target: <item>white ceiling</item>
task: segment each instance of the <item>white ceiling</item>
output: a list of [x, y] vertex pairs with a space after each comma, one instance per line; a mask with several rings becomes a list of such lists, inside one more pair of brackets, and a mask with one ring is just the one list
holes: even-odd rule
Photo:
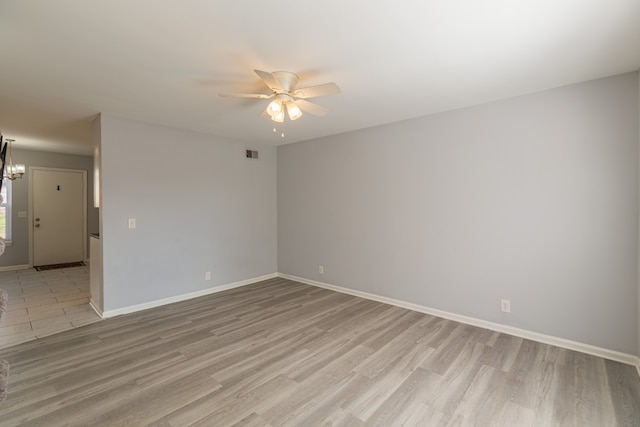
[[[90, 155], [90, 121], [100, 112], [108, 112], [147, 122], [203, 132], [248, 143], [283, 144], [373, 126], [640, 69], [640, 0], [325, 0], [321, 1], [207, 0], [0, 0], [0, 129], [6, 137], [15, 138], [17, 147]], [[273, 133], [270, 119], [258, 116], [269, 101], [221, 98], [219, 92], [267, 91], [252, 69], [269, 71], [288, 70], [300, 75], [300, 87], [334, 81], [341, 87], [343, 93], [312, 100], [331, 110], [327, 116], [319, 118], [306, 114], [295, 122], [286, 121], [284, 139]]]

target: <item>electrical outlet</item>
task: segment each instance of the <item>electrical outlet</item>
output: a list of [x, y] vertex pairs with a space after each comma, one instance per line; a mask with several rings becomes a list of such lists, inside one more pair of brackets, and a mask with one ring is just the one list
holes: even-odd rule
[[501, 300], [501, 311], [506, 313], [510, 313], [511, 311], [510, 300], [502, 299]]
[[323, 265], [319, 265], [318, 268], [319, 274], [324, 274], [324, 267]]
[[212, 272], [209, 271], [205, 272], [205, 280], [211, 280], [211, 273]]

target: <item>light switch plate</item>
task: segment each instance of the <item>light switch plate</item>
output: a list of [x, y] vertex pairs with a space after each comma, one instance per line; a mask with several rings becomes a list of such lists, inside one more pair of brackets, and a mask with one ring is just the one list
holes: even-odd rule
[[130, 218], [128, 221], [128, 228], [131, 229], [135, 229], [136, 227], [136, 219], [134, 218]]

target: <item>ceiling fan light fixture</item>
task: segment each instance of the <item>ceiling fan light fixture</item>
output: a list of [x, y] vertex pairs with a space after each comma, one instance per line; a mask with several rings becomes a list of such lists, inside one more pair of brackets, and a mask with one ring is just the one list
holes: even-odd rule
[[302, 116], [302, 114], [301, 110], [297, 104], [293, 101], [286, 104], [287, 107], [287, 111], [289, 116], [292, 121], [296, 120]]
[[281, 111], [271, 116], [272, 120], [279, 123], [283, 123], [285, 118], [285, 115], [284, 110], [281, 110]]
[[280, 114], [284, 115], [283, 106], [282, 102], [278, 99], [273, 99], [268, 106], [267, 111], [268, 113], [272, 118], [279, 114]]

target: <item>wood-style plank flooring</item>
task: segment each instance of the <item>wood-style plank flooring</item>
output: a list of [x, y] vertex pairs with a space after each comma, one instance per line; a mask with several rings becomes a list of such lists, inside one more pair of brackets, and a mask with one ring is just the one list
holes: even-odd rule
[[0, 426], [320, 426], [326, 425], [355, 426], [640, 426], [640, 379], [634, 367], [591, 356], [283, 279], [273, 279], [248, 286], [116, 318], [108, 319], [1, 350], [0, 355], [11, 363], [9, 397], [0, 409]]

